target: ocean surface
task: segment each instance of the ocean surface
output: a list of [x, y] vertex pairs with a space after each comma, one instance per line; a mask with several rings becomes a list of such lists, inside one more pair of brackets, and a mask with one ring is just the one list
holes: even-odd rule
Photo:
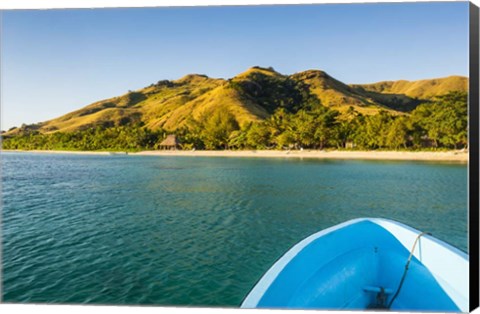
[[313, 233], [330, 226], [358, 217], [380, 217], [394, 219], [435, 236], [467, 252], [467, 166], [459, 164], [417, 162], [341, 161], [204, 157], [93, 156], [15, 153], [1, 153], [2, 179], [3, 302], [177, 305], [238, 307], [250, 290], [270, 266], [294, 244]]

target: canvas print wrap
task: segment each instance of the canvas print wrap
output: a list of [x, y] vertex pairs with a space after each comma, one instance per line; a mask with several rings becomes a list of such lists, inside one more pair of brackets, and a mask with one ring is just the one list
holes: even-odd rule
[[35, 10], [2, 10], [2, 18], [2, 302], [15, 303], [139, 305], [287, 309], [467, 312], [470, 308], [469, 185], [469, 155], [472, 145], [468, 126], [475, 122], [469, 116], [469, 32], [471, 5], [467, 2], [336, 4]]

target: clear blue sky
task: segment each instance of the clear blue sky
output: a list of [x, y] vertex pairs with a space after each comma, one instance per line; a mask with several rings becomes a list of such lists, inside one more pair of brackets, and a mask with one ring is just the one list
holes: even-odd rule
[[272, 66], [281, 73], [289, 74], [309, 69], [321, 69], [345, 83], [367, 83], [385, 80], [412, 80], [453, 75], [468, 75], [468, 2], [447, 3], [333, 4], [285, 6], [166, 8], [51, 10], [4, 11], [2, 19], [2, 129], [48, 120], [82, 107], [95, 101], [119, 95], [145, 86], [162, 79], [176, 79], [190, 73], [199, 73], [214, 77], [229, 78], [255, 65]]

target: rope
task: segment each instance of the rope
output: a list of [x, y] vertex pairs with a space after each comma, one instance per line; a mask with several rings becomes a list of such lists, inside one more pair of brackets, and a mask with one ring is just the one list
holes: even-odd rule
[[404, 282], [407, 273], [409, 268], [409, 265], [413, 256], [415, 248], [421, 236], [422, 236], [426, 234], [431, 235], [431, 233], [425, 232], [421, 232], [416, 238], [405, 266], [405, 269], [402, 277], [396, 292], [387, 307], [389, 309], [390, 309], [393, 303], [399, 294]]

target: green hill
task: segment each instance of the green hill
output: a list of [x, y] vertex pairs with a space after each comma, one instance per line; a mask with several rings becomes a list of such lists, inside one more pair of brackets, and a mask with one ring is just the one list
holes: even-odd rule
[[436, 79], [416, 81], [391, 81], [360, 85], [348, 85], [319, 70], [310, 70], [285, 76], [271, 68], [253, 67], [230, 79], [222, 79], [210, 78], [205, 75], [191, 74], [175, 81], [163, 80], [142, 89], [129, 92], [123, 95], [99, 101], [80, 109], [51, 120], [10, 130], [5, 135], [13, 135], [27, 129], [46, 133], [79, 131], [97, 127], [142, 126], [151, 130], [161, 129], [172, 132], [180, 128], [189, 127], [200, 121], [216, 114], [230, 114], [241, 127], [255, 121], [262, 121], [274, 113], [276, 109], [283, 108], [288, 112], [295, 112], [303, 108], [321, 105], [334, 109], [343, 114], [352, 107], [358, 112], [364, 115], [370, 115], [385, 111], [395, 114], [411, 111], [419, 104], [450, 91], [467, 91], [468, 78], [458, 76]]
[[446, 94], [453, 91], [468, 91], [468, 78], [460, 76], [450, 76], [445, 78], [430, 79], [414, 81], [398, 80], [400, 81], [385, 81], [371, 84], [351, 85], [354, 90], [380, 103], [382, 103], [394, 109], [404, 111], [409, 111], [413, 109], [420, 103], [426, 100], [430, 100], [437, 96]]
[[323, 105], [330, 107], [341, 112], [345, 112], [349, 107], [353, 107], [357, 111], [366, 115], [378, 113], [381, 108], [390, 112], [390, 108], [384, 104], [373, 99], [361, 91], [353, 88], [337, 80], [329, 75], [325, 72], [317, 70], [309, 70], [292, 75], [293, 79], [306, 83], [309, 87], [311, 92], [316, 96]]
[[370, 84], [352, 85], [355, 88], [360, 88], [367, 91], [385, 94], [397, 94], [420, 99], [429, 99], [436, 96], [448, 93], [450, 91], [466, 91], [468, 88], [468, 80], [466, 77], [458, 76], [448, 76], [450, 77], [412, 81], [401, 80], [397, 81], [387, 81]]

